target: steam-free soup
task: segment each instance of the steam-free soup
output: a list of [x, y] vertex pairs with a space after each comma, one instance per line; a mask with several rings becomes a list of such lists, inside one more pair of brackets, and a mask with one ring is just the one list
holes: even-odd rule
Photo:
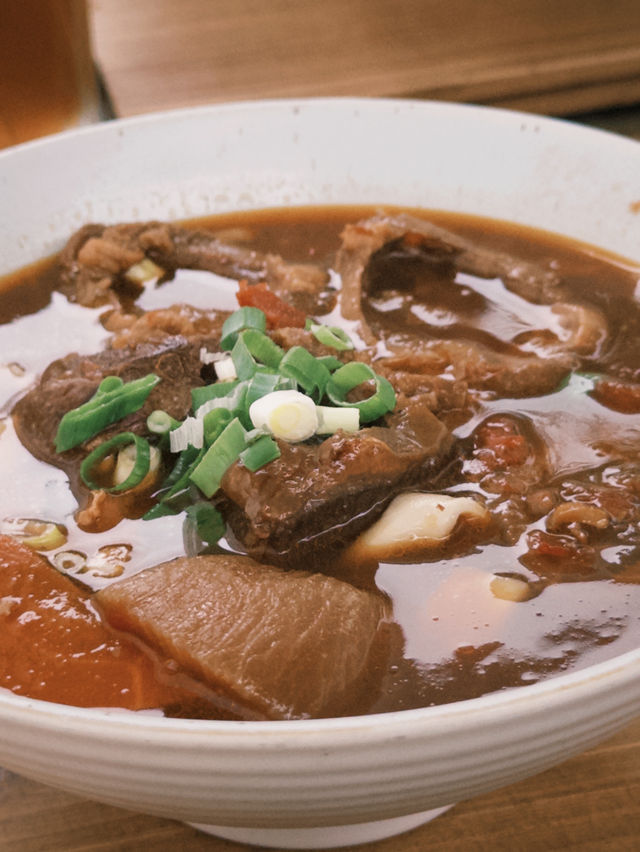
[[342, 208], [249, 212], [184, 224], [90, 225], [73, 235], [59, 256], [4, 280], [0, 293], [2, 413], [0, 451], [6, 484], [0, 499], [0, 686], [22, 695], [84, 706], [111, 706], [206, 718], [276, 719], [380, 712], [452, 702], [527, 684], [601, 661], [638, 646], [640, 639], [640, 324], [638, 268], [592, 248], [503, 223], [443, 213]]

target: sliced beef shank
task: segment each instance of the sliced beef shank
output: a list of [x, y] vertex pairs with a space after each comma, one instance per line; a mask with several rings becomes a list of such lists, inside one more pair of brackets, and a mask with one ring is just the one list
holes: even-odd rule
[[119, 376], [126, 382], [154, 373], [162, 379], [154, 388], [142, 408], [102, 431], [94, 440], [101, 443], [116, 432], [132, 431], [143, 434], [147, 416], [155, 409], [163, 409], [177, 419], [185, 418], [191, 406], [191, 388], [204, 384], [201, 377], [202, 365], [199, 356], [199, 343], [187, 341], [180, 337], [168, 337], [159, 345], [146, 344], [115, 350], [108, 349], [91, 356], [81, 356], [75, 353], [53, 362], [45, 371], [37, 385], [19, 401], [13, 410], [13, 419], [19, 439], [35, 457], [64, 470], [69, 476], [72, 489], [77, 497], [82, 491], [78, 478], [79, 465], [92, 443], [88, 442], [64, 453], [55, 452], [55, 438], [59, 423], [66, 412], [81, 405], [93, 396], [103, 378], [109, 375]]
[[388, 418], [387, 425], [366, 428], [352, 435], [339, 432], [317, 445], [296, 445], [281, 443], [281, 457], [254, 473], [236, 463], [223, 478], [222, 489], [230, 502], [228, 517], [234, 532], [255, 558], [298, 567], [327, 559], [377, 518], [395, 495], [407, 487], [427, 487], [436, 482], [453, 458], [454, 440], [446, 427], [422, 404], [413, 404]]

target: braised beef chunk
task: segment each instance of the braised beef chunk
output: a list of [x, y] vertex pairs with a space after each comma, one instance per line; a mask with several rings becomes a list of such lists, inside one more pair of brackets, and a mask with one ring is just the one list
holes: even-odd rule
[[313, 265], [289, 264], [277, 255], [262, 253], [220, 241], [209, 231], [156, 222], [108, 226], [88, 224], [71, 238], [61, 255], [61, 289], [71, 300], [87, 306], [117, 304], [119, 292], [137, 289], [124, 275], [129, 268], [147, 258], [155, 262], [168, 277], [178, 268], [206, 270], [229, 278], [268, 282], [274, 291], [295, 302], [297, 293], [303, 302], [305, 295], [319, 293], [325, 286], [327, 277], [325, 272]]
[[259, 564], [244, 556], [220, 555], [178, 559], [151, 568], [98, 592], [94, 598], [108, 620], [117, 629], [133, 633], [159, 653], [177, 662], [185, 671], [267, 718], [281, 719], [340, 714], [346, 706], [367, 707], [375, 699], [391, 637], [390, 607], [382, 594], [358, 589], [337, 579], [304, 571], [287, 572]]
[[377, 518], [392, 498], [402, 490], [413, 487], [430, 488], [442, 477], [453, 458], [454, 442], [448, 430], [427, 408], [419, 404], [409, 404], [406, 408], [389, 417], [386, 425], [366, 428], [353, 435], [339, 432], [317, 445], [281, 444], [281, 457], [254, 473], [239, 464], [232, 466], [223, 479], [222, 490], [232, 503], [229, 520], [233, 530], [253, 556], [297, 567], [327, 559]]
[[156, 385], [142, 408], [102, 432], [95, 440], [100, 443], [115, 432], [132, 431], [138, 433], [144, 432], [147, 415], [155, 409], [163, 409], [176, 418], [185, 418], [191, 406], [191, 388], [204, 384], [201, 376], [202, 364], [199, 357], [199, 343], [188, 343], [182, 338], [169, 337], [160, 345], [140, 344], [132, 348], [108, 349], [89, 357], [72, 354], [54, 362], [46, 369], [37, 385], [18, 402], [13, 411], [13, 419], [20, 439], [33, 455], [46, 462], [64, 469], [70, 475], [73, 489], [78, 489], [77, 473], [80, 462], [87, 452], [86, 444], [62, 454], [56, 452], [54, 441], [60, 420], [66, 412], [84, 403], [94, 394], [103, 378], [109, 375], [119, 376], [126, 382], [154, 372], [162, 380]]

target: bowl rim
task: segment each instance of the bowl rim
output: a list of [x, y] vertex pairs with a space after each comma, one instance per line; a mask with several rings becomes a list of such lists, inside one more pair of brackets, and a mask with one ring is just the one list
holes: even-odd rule
[[[329, 734], [350, 737], [355, 733], [376, 738], [407, 734], [415, 728], [431, 727], [434, 733], [464, 725], [471, 715], [478, 725], [507, 719], [516, 707], [533, 716], [569, 695], [572, 702], [580, 702], [595, 690], [600, 694], [615, 684], [640, 684], [640, 651], [639, 647], [603, 661], [566, 674], [554, 675], [538, 683], [507, 689], [454, 703], [392, 712], [334, 718], [256, 721], [230, 721], [169, 718], [144, 712], [78, 707], [28, 698], [0, 688], [0, 718], [21, 717], [24, 722], [45, 720], [53, 727], [63, 727], [70, 723], [107, 726], [114, 731], [135, 733], [143, 729], [147, 735], [173, 736], [179, 738], [203, 734], [270, 736], [272, 740], [296, 734], [308, 736]], [[150, 112], [80, 127], [19, 144], [0, 151], [0, 167], [45, 149], [55, 156], [56, 149], [84, 137], [91, 139], [138, 129], [218, 114], [279, 110], [415, 110], [435, 113], [486, 116], [508, 123], [526, 122], [576, 137], [607, 140], [607, 145], [635, 151], [640, 156], [640, 143], [603, 129], [581, 125], [567, 119], [484, 105], [415, 99], [414, 98], [336, 97], [282, 98], [239, 101]]]
[[605, 137], [623, 146], [638, 147], [640, 141], [601, 127], [583, 124], [570, 117], [540, 114], [517, 108], [513, 109], [495, 105], [411, 97], [398, 97], [335, 95], [337, 96], [279, 97], [259, 99], [233, 100], [221, 102], [148, 111], [132, 115], [111, 118], [70, 128], [0, 149], [0, 159], [24, 150], [45, 146], [71, 138], [98, 135], [130, 127], [161, 123], [218, 113], [290, 109], [296, 111], [310, 109], [338, 108], [348, 110], [391, 109], [427, 111], [437, 113], [490, 115], [510, 123], [525, 122], [534, 124], [567, 128], [567, 132]]
[[562, 675], [552, 676], [534, 684], [510, 688], [457, 702], [419, 708], [364, 715], [310, 719], [247, 721], [188, 719], [170, 718], [146, 711], [128, 711], [115, 708], [87, 708], [28, 698], [0, 688], [0, 720], [16, 714], [24, 724], [37, 723], [45, 720], [51, 728], [66, 728], [70, 721], [82, 728], [108, 725], [114, 733], [137, 735], [142, 729], [146, 735], [170, 736], [177, 740], [203, 735], [206, 740], [213, 735], [232, 738], [235, 734], [253, 739], [257, 743], [267, 733], [271, 741], [287, 740], [293, 735], [309, 737], [331, 735], [349, 739], [356, 734], [375, 740], [411, 735], [414, 730], [428, 730], [431, 737], [441, 736], [444, 732], [467, 729], [471, 720], [474, 728], [504, 724], [515, 717], [535, 717], [539, 714], [549, 714], [556, 705], [579, 704], [608, 692], [612, 687], [636, 686], [638, 691], [635, 699], [636, 713], [640, 711], [640, 647], [599, 663]]

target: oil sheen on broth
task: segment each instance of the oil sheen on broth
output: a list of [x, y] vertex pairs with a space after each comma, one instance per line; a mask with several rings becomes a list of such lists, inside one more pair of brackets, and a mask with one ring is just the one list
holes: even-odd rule
[[[145, 671], [138, 694], [123, 674], [79, 673], [77, 690], [59, 687], [75, 675], [67, 669], [36, 690], [28, 665], [12, 667], [7, 644], [1, 658], [0, 684], [13, 692], [63, 702], [164, 710], [169, 715], [221, 718], [282, 718], [380, 712], [452, 702], [527, 684], [604, 660], [639, 646], [640, 637], [640, 313], [637, 300], [638, 268], [592, 248], [508, 224], [444, 213], [353, 208], [307, 208], [237, 214], [179, 225], [168, 236], [157, 223], [115, 235], [117, 260], [100, 268], [100, 251], [113, 236], [98, 227], [73, 240], [61, 255], [4, 279], [0, 290], [1, 394], [0, 456], [8, 488], [0, 495], [2, 530], [21, 550], [3, 540], [2, 569], [6, 576], [43, 570], [57, 596], [79, 594], [75, 605], [121, 646], [103, 666], [114, 666], [113, 656]], [[396, 411], [365, 425], [357, 436], [312, 437], [300, 446], [280, 441], [281, 457], [251, 474], [237, 462], [213, 499], [228, 525], [217, 545], [204, 547], [181, 511], [148, 521], [139, 518], [155, 501], [151, 490], [142, 509], [119, 498], [115, 523], [94, 518], [92, 499], [78, 477], [78, 465], [98, 438], [59, 460], [49, 454], [46, 422], [60, 420], [61, 380], [97, 385], [105, 370], [132, 380], [142, 368], [125, 360], [137, 347], [145, 347], [145, 373], [172, 358], [188, 372], [194, 350], [215, 349], [223, 320], [238, 308], [238, 278], [250, 292], [265, 279], [276, 298], [317, 323], [344, 329], [356, 348], [335, 351], [341, 361], [362, 360], [396, 389]], [[264, 682], [244, 662], [242, 647], [221, 647], [190, 646], [160, 612], [152, 629], [147, 587], [125, 586], [135, 578], [154, 577], [162, 610], [171, 599], [187, 624], [198, 585], [217, 601], [210, 618], [231, 620], [252, 642], [268, 619], [286, 662], [264, 658]], [[439, 497], [418, 504], [423, 515], [465, 505], [445, 532], [406, 532], [402, 541], [381, 548], [367, 532], [408, 492]], [[36, 592], [0, 584], [0, 618], [18, 643], [31, 642], [39, 654], [56, 653], [39, 642], [34, 622], [47, 617]], [[281, 321], [266, 332], [285, 351], [301, 345], [320, 358], [332, 353], [308, 331]], [[258, 613], [245, 631], [246, 607], [256, 598], [282, 601], [282, 625]], [[122, 273], [139, 263], [140, 251], [156, 264], [156, 276], [137, 284]], [[328, 658], [343, 672], [331, 698], [320, 688]], [[24, 524], [27, 519], [55, 524], [62, 538], [37, 543], [44, 525]], [[216, 381], [213, 366], [201, 362], [196, 377], [203, 387]], [[311, 645], [304, 644], [305, 620], [317, 624]], [[61, 368], [47, 366], [73, 352], [80, 357]], [[235, 589], [233, 601], [225, 599], [224, 584]], [[343, 631], [348, 654], [334, 641]], [[348, 612], [357, 612], [359, 624], [348, 625]], [[286, 608], [294, 600], [302, 622]], [[316, 498], [304, 491], [315, 480]], [[273, 674], [282, 665], [291, 675]]]

